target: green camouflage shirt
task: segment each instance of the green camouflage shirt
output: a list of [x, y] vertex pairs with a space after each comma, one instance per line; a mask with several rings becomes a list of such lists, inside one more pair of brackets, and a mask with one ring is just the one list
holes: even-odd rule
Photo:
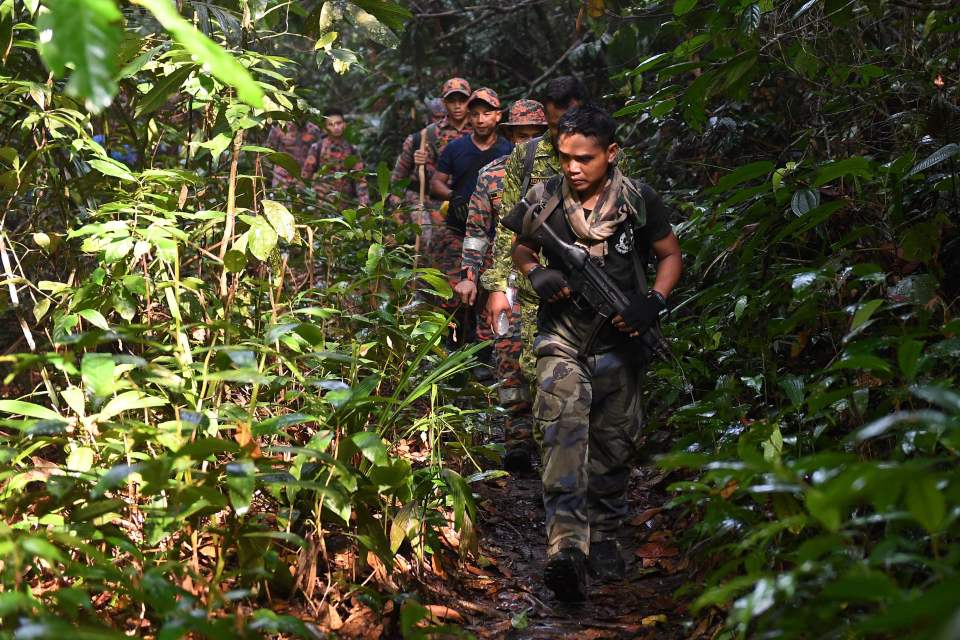
[[[494, 240], [492, 267], [484, 272], [481, 278], [481, 285], [489, 291], [505, 292], [510, 272], [513, 268], [511, 255], [514, 233], [499, 228]], [[502, 214], [506, 215], [522, 197], [520, 190], [523, 180], [523, 175], [528, 143], [515, 146], [506, 163], [503, 191], [500, 207]], [[547, 180], [560, 172], [559, 162], [550, 137], [546, 135], [540, 139], [534, 158], [530, 187], [536, 184]], [[536, 297], [526, 278], [518, 278], [520, 297], [526, 301], [536, 301]]]

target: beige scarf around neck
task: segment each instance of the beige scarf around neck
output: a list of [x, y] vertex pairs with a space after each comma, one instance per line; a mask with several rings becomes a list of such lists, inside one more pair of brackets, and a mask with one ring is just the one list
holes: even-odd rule
[[577, 238], [577, 243], [588, 249], [590, 255], [601, 257], [607, 254], [607, 240], [624, 221], [628, 214], [620, 206], [620, 195], [623, 184], [624, 176], [618, 168], [614, 168], [602, 189], [595, 205], [589, 216], [585, 216], [581, 202], [570, 186], [568, 180], [562, 179], [563, 208], [567, 221]]

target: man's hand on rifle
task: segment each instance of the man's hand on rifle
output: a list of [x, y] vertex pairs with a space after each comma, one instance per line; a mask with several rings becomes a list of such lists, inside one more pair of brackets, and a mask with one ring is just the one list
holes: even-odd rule
[[544, 300], [552, 303], [569, 298], [571, 295], [571, 291], [565, 277], [561, 271], [541, 266], [537, 266], [527, 274], [533, 288], [540, 298]]
[[631, 298], [631, 303], [622, 313], [613, 317], [612, 321], [615, 327], [633, 337], [639, 336], [650, 328], [657, 320], [659, 314], [665, 307], [663, 297], [652, 292], [646, 295], [634, 294]]
[[477, 288], [474, 282], [468, 279], [464, 279], [457, 283], [457, 284], [454, 288], [455, 293], [459, 296], [461, 303], [468, 306], [472, 306], [475, 304], [477, 296]]

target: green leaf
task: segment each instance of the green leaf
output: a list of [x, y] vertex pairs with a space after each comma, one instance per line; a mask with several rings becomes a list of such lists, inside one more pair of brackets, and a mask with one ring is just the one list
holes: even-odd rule
[[870, 162], [867, 158], [857, 156], [829, 163], [820, 168], [814, 181], [813, 186], [819, 187], [840, 177], [847, 175], [866, 177], [870, 177], [871, 173], [870, 168]]
[[656, 67], [660, 63], [665, 61], [672, 57], [672, 52], [666, 52], [653, 55], [643, 61], [632, 70], [632, 74], [636, 75]]
[[250, 74], [248, 70], [226, 51], [195, 28], [176, 11], [175, 5], [167, 0], [134, 0], [134, 3], [147, 8], [157, 20], [173, 37], [180, 44], [198, 60], [203, 62], [204, 68], [220, 81], [235, 88], [239, 99], [256, 108], [263, 108], [263, 91]]
[[132, 390], [120, 394], [109, 401], [100, 412], [98, 416], [98, 420], [105, 421], [125, 411], [152, 407], [163, 406], [168, 403], [165, 399], [149, 396], [145, 396], [138, 391]]
[[278, 236], [289, 242], [293, 241], [295, 234], [295, 218], [283, 204], [270, 200], [262, 200], [263, 216], [268, 220], [277, 233]]
[[17, 400], [0, 400], [0, 412], [4, 412], [22, 416], [47, 420], [54, 420], [63, 421], [63, 418], [57, 413], [51, 409], [33, 403]]
[[915, 379], [919, 366], [921, 354], [924, 348], [924, 343], [917, 340], [907, 339], [901, 342], [898, 349], [898, 364], [902, 374], [906, 380], [911, 382]]
[[711, 192], [721, 192], [726, 191], [740, 184], [760, 177], [769, 175], [776, 167], [771, 161], [759, 161], [744, 165], [739, 167], [719, 180], [716, 186], [711, 189]]
[[113, 358], [110, 354], [88, 353], [83, 356], [81, 367], [81, 377], [88, 390], [98, 397], [105, 397], [113, 394], [117, 388], [115, 373], [115, 363]]
[[798, 216], [802, 216], [820, 205], [820, 196], [819, 191], [806, 188], [795, 192], [791, 200], [791, 210]]
[[117, 73], [117, 54], [122, 34], [119, 24], [122, 16], [113, 0], [45, 0], [46, 11], [38, 15], [36, 23], [39, 33], [39, 51], [47, 67], [57, 76], [62, 76], [68, 66], [73, 68], [66, 89], [68, 94], [85, 99], [87, 109], [95, 113], [109, 106], [117, 90], [114, 79]]
[[72, 471], [81, 472], [88, 472], [93, 466], [95, 452], [91, 449], [87, 447], [77, 447], [71, 451], [66, 460], [67, 468]]
[[377, 466], [384, 466], [390, 463], [386, 448], [377, 432], [366, 431], [362, 431], [354, 434], [351, 439], [365, 457], [372, 463]]
[[908, 483], [906, 490], [906, 505], [912, 516], [930, 533], [934, 533], [939, 530], [946, 513], [946, 505], [944, 496], [938, 489], [936, 479], [929, 475], [921, 475], [913, 477]]
[[85, 319], [93, 325], [103, 330], [108, 331], [110, 330], [109, 324], [103, 315], [98, 311], [94, 309], [84, 309], [77, 312], [79, 316]]
[[248, 459], [227, 464], [226, 469], [226, 482], [231, 504], [239, 517], [246, 514], [249, 508], [256, 482], [256, 465]]
[[691, 11], [697, 6], [698, 0], [675, 0], [673, 7], [673, 14], [678, 17], [685, 15]]
[[384, 248], [382, 244], [378, 243], [372, 243], [368, 249], [367, 259], [364, 268], [364, 272], [371, 276], [375, 272], [384, 254]]
[[413, 14], [408, 9], [395, 3], [382, 0], [351, 0], [351, 4], [355, 5], [370, 14], [382, 23], [391, 29], [398, 32], [403, 30], [407, 21], [413, 18]]
[[876, 310], [883, 304], [883, 300], [873, 300], [863, 303], [857, 310], [853, 318], [850, 331], [853, 332], [867, 322]]
[[224, 264], [229, 272], [233, 273], [237, 273], [243, 270], [246, 265], [246, 254], [242, 251], [231, 249], [224, 255]]
[[197, 69], [196, 65], [188, 64], [178, 68], [171, 73], [158, 79], [148, 93], [139, 99], [135, 113], [138, 118], [151, 113], [165, 104], [172, 94], [180, 89], [189, 76]]
[[270, 224], [261, 216], [257, 216], [252, 218], [248, 232], [248, 248], [251, 254], [261, 261], [266, 261], [272, 251], [276, 247], [278, 240], [278, 234]]
[[292, 176], [301, 176], [301, 166], [293, 156], [284, 152], [275, 151], [266, 155], [268, 161], [283, 168]]
[[106, 158], [102, 159], [92, 159], [87, 162], [93, 168], [105, 175], [118, 178], [125, 181], [135, 182], [137, 180], [130, 171], [128, 167], [124, 164], [111, 158]]
[[952, 157], [960, 152], [960, 144], [955, 143], [951, 143], [942, 147], [922, 161], [916, 164], [907, 175], [911, 176], [924, 171]]

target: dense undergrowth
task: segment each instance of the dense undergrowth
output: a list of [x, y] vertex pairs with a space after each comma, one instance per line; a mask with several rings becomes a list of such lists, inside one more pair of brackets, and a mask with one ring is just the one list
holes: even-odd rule
[[[293, 81], [307, 58], [320, 57], [319, 88], [346, 71], [359, 101], [395, 120], [417, 92], [412, 77], [434, 84], [448, 67], [408, 69], [409, 55], [461, 19], [478, 51], [502, 63], [458, 72], [520, 96], [539, 72], [498, 55], [511, 16], [548, 40], [541, 49], [562, 55], [554, 71], [578, 71], [619, 111], [628, 167], [673, 200], [688, 271], [666, 326], [678, 360], [652, 370], [648, 392], [651, 415], [674, 430], [676, 441], [658, 463], [674, 471], [674, 510], [700, 523], [685, 532], [688, 549], [705, 567], [703, 578], [677, 595], [695, 599], [694, 615], [717, 606], [728, 619], [724, 637], [955, 637], [958, 632], [958, 428], [956, 284], [960, 118], [957, 100], [960, 11], [947, 3], [880, 1], [559, 2], [548, 12], [534, 2], [483, 22], [443, 1], [415, 3], [418, 17], [392, 3], [187, 2], [183, 22], [160, 0], [117, 5], [111, 0], [8, 1], [0, 3], [3, 236], [5, 347], [0, 429], [0, 632], [21, 637], [149, 635], [223, 637], [312, 634], [289, 603], [328, 623], [364, 606], [394, 621], [396, 633], [416, 637], [431, 614], [412, 597], [418, 571], [475, 548], [471, 486], [491, 452], [474, 438], [474, 415], [459, 406], [471, 352], [448, 356], [438, 347], [447, 319], [414, 299], [415, 290], [447, 291], [436, 274], [411, 268], [411, 229], [398, 227], [383, 203], [392, 191], [385, 165], [369, 172], [378, 195], [369, 209], [319, 203], [303, 190], [266, 190], [269, 165], [293, 160], [257, 145], [270, 123], [300, 115]], [[310, 36], [308, 49], [280, 58], [275, 43]], [[229, 57], [202, 32], [236, 52]], [[454, 65], [449, 41], [437, 44]]]
[[700, 524], [687, 533], [690, 548], [708, 563], [704, 583], [682, 590], [697, 597], [694, 609], [728, 607], [729, 637], [957, 637], [960, 621], [957, 603], [960, 478], [957, 474], [958, 354], [956, 223], [960, 208], [956, 162], [960, 132], [957, 101], [959, 10], [945, 6], [915, 7], [893, 2], [717, 3], [675, 2], [673, 23], [646, 18], [624, 27], [650, 45], [638, 66], [619, 75], [632, 96], [620, 113], [641, 118], [631, 129], [638, 171], [671, 192], [684, 211], [678, 230], [690, 270], [668, 326], [681, 367], [661, 366], [649, 397], [677, 436], [675, 449], [659, 461], [685, 478], [673, 485], [675, 508], [701, 514]]

